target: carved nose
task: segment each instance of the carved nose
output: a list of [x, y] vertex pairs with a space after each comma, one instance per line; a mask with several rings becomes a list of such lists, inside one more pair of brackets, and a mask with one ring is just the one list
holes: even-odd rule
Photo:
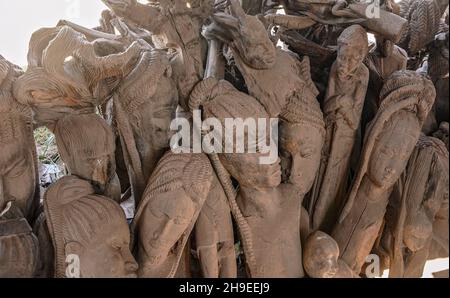
[[126, 271], [129, 273], [133, 273], [137, 272], [138, 268], [138, 266], [137, 262], [133, 259], [132, 259], [126, 262]]
[[107, 183], [108, 177], [108, 159], [106, 158], [104, 159], [100, 159], [96, 160], [96, 164], [94, 166], [94, 170], [92, 180], [104, 185]]

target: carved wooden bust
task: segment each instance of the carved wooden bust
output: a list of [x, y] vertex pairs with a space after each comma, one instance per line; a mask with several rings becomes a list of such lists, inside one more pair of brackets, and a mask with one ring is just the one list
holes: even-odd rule
[[68, 115], [57, 121], [55, 127], [54, 131], [59, 152], [70, 174], [90, 182], [93, 186], [97, 194], [108, 196], [116, 201], [120, 201], [120, 185], [115, 170], [115, 143], [113, 133], [111, 127], [107, 125], [106, 121], [96, 114], [90, 114], [72, 115]]
[[55, 253], [55, 277], [66, 277], [68, 272], [77, 273], [66, 269], [66, 260], [72, 261], [73, 256], [79, 260], [79, 269], [78, 276], [87, 278], [98, 277], [136, 277], [137, 264], [130, 251], [130, 231], [123, 211], [119, 205], [109, 198], [96, 195], [93, 186], [88, 182], [74, 176], [67, 176], [62, 178], [48, 189], [44, 198], [45, 214]]
[[160, 161], [149, 181], [138, 209], [133, 224], [135, 228], [137, 243], [137, 259], [139, 263], [139, 277], [174, 277], [176, 273], [185, 247], [210, 189], [213, 172], [208, 158], [202, 154], [176, 154], [169, 151]]

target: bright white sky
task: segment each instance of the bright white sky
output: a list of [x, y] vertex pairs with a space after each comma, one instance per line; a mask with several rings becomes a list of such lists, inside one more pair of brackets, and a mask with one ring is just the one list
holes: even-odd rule
[[106, 8], [101, 0], [4, 0], [0, 0], [0, 54], [10, 61], [23, 67], [27, 65], [26, 57], [28, 50], [28, 44], [32, 33], [42, 27], [54, 27], [60, 19], [65, 19], [89, 27], [94, 27], [99, 25], [98, 21], [102, 10]]

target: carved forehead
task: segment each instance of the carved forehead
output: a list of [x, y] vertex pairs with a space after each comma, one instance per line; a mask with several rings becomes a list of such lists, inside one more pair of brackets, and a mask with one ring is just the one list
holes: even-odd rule
[[306, 243], [305, 249], [305, 253], [311, 255], [315, 255], [319, 254], [323, 256], [339, 256], [339, 248], [335, 240], [331, 236], [319, 231], [312, 234], [308, 239]]
[[84, 114], [82, 115], [69, 115], [58, 121], [55, 130], [55, 134], [58, 147], [62, 154], [66, 154], [70, 156], [74, 154], [80, 154], [83, 156], [99, 157], [99, 155], [113, 153], [115, 149], [114, 135], [111, 128], [107, 124], [104, 119], [95, 114]]
[[54, 227], [53, 233], [58, 233], [67, 241], [77, 241], [85, 244], [89, 242], [95, 234], [101, 228], [118, 222], [125, 221], [125, 216], [120, 206], [112, 200], [102, 196], [94, 195], [94, 191], [89, 182], [80, 179], [73, 176], [68, 176], [61, 179], [56, 183], [50, 187], [46, 194], [46, 211], [50, 215], [49, 219]]
[[339, 46], [349, 46], [353, 48], [359, 48], [358, 52], [362, 53], [366, 53], [368, 50], [368, 38], [367, 33], [364, 28], [359, 25], [352, 25], [344, 30], [339, 37], [337, 42]]

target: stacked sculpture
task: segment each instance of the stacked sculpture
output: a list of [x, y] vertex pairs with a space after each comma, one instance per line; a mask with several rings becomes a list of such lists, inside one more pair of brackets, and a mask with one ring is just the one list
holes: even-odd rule
[[[283, 277], [340, 278], [371, 277], [365, 269], [369, 255], [379, 258], [379, 272], [387, 268], [391, 277], [421, 277], [426, 261], [449, 256], [448, 199], [448, 0], [403, 0], [399, 6], [391, 0], [381, 1], [381, 7], [359, 0], [310, 0], [250, 1], [224, 0], [170, 1], [102, 0], [110, 10], [103, 11], [99, 27], [91, 29], [63, 20], [54, 27], [38, 29], [31, 37], [26, 72], [0, 56], [0, 277]], [[38, 166], [32, 130], [44, 126], [52, 131], [68, 174], [40, 192]], [[134, 202], [135, 212], [129, 222], [120, 206], [126, 200]], [[184, 124], [194, 128], [185, 135], [180, 129]], [[375, 17], [369, 13], [373, 7], [380, 10]]]

